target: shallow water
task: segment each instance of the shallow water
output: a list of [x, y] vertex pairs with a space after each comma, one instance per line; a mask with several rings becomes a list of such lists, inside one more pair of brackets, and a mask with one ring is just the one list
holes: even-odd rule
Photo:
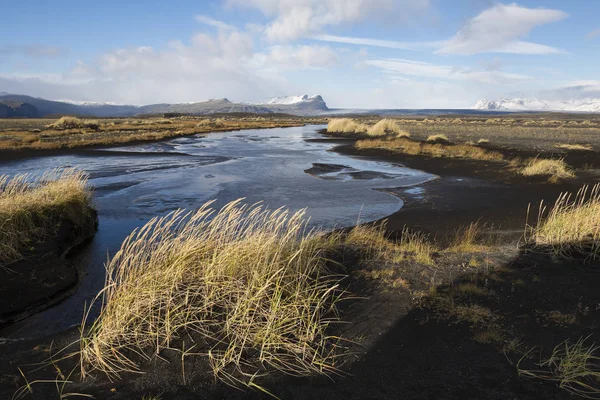
[[216, 199], [215, 208], [244, 196], [249, 203], [262, 202], [271, 208], [286, 206], [293, 211], [306, 207], [311, 226], [328, 228], [349, 226], [382, 218], [399, 210], [403, 204], [400, 199], [379, 189], [414, 186], [433, 179], [433, 175], [392, 164], [345, 156], [329, 151], [334, 146], [334, 142], [308, 140], [324, 138], [317, 131], [323, 126], [306, 126], [209, 134], [175, 139], [165, 142], [97, 150], [86, 150], [73, 154], [0, 162], [0, 174], [39, 173], [49, 168], [76, 166], [87, 171], [95, 193], [95, 201], [99, 214], [99, 230], [92, 241], [71, 258], [83, 272], [81, 283], [75, 294], [56, 306], [0, 331], [2, 338], [37, 337], [56, 333], [80, 322], [85, 303], [90, 301], [104, 284], [104, 261], [117, 251], [122, 241], [134, 228], [142, 225], [155, 215], [163, 215], [177, 208], [197, 208], [208, 200]]

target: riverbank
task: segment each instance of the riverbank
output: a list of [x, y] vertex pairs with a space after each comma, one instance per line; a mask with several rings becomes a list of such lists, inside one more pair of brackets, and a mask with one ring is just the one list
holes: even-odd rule
[[12, 177], [0, 177], [0, 225], [2, 229], [0, 237], [0, 327], [10, 324], [51, 306], [67, 296], [78, 283], [78, 273], [65, 258], [69, 251], [94, 235], [97, 227], [97, 211], [92, 207], [91, 194], [87, 184], [87, 176], [77, 170], [65, 169], [46, 172], [38, 178], [26, 175], [19, 175]]
[[[275, 373], [258, 381], [261, 386], [280, 398], [480, 398], [503, 399], [574, 398], [560, 385], [559, 377], [551, 366], [535, 365], [549, 356], [555, 348], [557, 357], [563, 348], [591, 335], [586, 345], [598, 340], [599, 298], [596, 290], [600, 277], [594, 263], [560, 259], [544, 253], [532, 252], [516, 245], [523, 231], [529, 202], [536, 205], [535, 199], [543, 198], [551, 205], [560, 191], [570, 190], [595, 181], [593, 167], [574, 180], [551, 184], [544, 179], [533, 179], [507, 173], [495, 164], [471, 160], [443, 159], [391, 154], [385, 151], [353, 152], [352, 140], [344, 139], [346, 145], [336, 150], [370, 159], [397, 163], [440, 175], [439, 179], [415, 187], [399, 189], [397, 194], [405, 201], [404, 207], [388, 218], [388, 231], [398, 236], [399, 242], [378, 242], [382, 252], [366, 258], [344, 257], [346, 287], [355, 298], [340, 308], [340, 315], [347, 324], [332, 325], [331, 335], [343, 338], [338, 372], [330, 378], [291, 378]], [[165, 398], [260, 398], [266, 395], [258, 389], [241, 392], [215, 381], [205, 359], [192, 357], [192, 353], [202, 353], [202, 348], [195, 348], [184, 357], [180, 350], [166, 352], [144, 364], [145, 375], [125, 374], [120, 381], [109, 382], [99, 373], [82, 384], [69, 385], [66, 390], [94, 395], [98, 398], [126, 399], [154, 396]], [[14, 371], [14, 366], [47, 358], [49, 354], [78, 338], [76, 330], [40, 341], [19, 341], [0, 357], [2, 383], [15, 389], [24, 382]], [[404, 226], [430, 234], [428, 240], [420, 235], [419, 246], [402, 243]], [[49, 364], [46, 369], [29, 374], [28, 379], [56, 376], [56, 369]], [[55, 383], [35, 389], [30, 398], [42, 398], [55, 390]], [[491, 229], [463, 229], [455, 236], [456, 230], [479, 220], [481, 225], [495, 226]], [[78, 382], [77, 369], [69, 379]]]
[[61, 150], [78, 148], [103, 147], [127, 144], [144, 143], [211, 132], [224, 132], [248, 129], [262, 129], [299, 126], [309, 123], [323, 122], [322, 119], [281, 116], [260, 117], [239, 115], [241, 116], [205, 117], [195, 117], [149, 118], [127, 119], [123, 118], [88, 120], [69, 117], [64, 117], [58, 120], [48, 119], [8, 119], [0, 120], [0, 156], [14, 158], [41, 154], [45, 151], [56, 153]]

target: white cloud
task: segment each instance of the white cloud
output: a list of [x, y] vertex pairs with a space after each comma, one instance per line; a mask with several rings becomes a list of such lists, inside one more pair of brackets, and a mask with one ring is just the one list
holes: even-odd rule
[[581, 81], [572, 81], [555, 88], [543, 91], [542, 96], [549, 99], [561, 100], [568, 99], [577, 99], [575, 100], [590, 98], [600, 98], [600, 80], [583, 80]]
[[[373, 16], [385, 17], [392, 14], [399, 18], [408, 15], [413, 11], [425, 9], [429, 7], [430, 0], [227, 0], [229, 5], [238, 7], [255, 8], [259, 10], [271, 20], [264, 29], [264, 33], [267, 39], [272, 42], [285, 42], [321, 33], [323, 28], [340, 24], [357, 22]], [[399, 10], [403, 12], [395, 12]]]
[[256, 101], [282, 92], [291, 87], [285, 76], [284, 71], [333, 67], [338, 61], [336, 52], [326, 45], [279, 45], [257, 51], [251, 34], [217, 26], [220, 28], [213, 34], [198, 33], [191, 38], [188, 44], [178, 41], [171, 41], [166, 49], [158, 49], [148, 46], [115, 50], [100, 55], [92, 62], [78, 61], [68, 72], [53, 74], [5, 74], [0, 76], [0, 86], [4, 91], [29, 94], [42, 97], [81, 100], [107, 101], [131, 104], [145, 104], [159, 102], [191, 102], [227, 96], [236, 101]]
[[426, 47], [438, 47], [441, 42], [404, 42], [388, 40], [384, 40], [367, 38], [351, 37], [323, 34], [314, 36], [311, 38], [318, 41], [349, 44], [379, 47], [394, 49], [410, 50], [423, 48]]
[[565, 51], [552, 47], [540, 44], [530, 42], [518, 41], [514, 41], [516, 42], [511, 42], [497, 48], [492, 52], [504, 53], [521, 54], [540, 55], [551, 54], [566, 53]]
[[401, 59], [379, 59], [377, 60], [368, 60], [364, 62], [367, 65], [373, 66], [381, 69], [385, 72], [392, 75], [396, 79], [402, 75], [427, 79], [458, 80], [465, 80], [487, 84], [510, 84], [534, 79], [530, 76], [513, 73], [509, 73], [498, 70], [482, 70], [482, 71], [443, 65], [437, 65], [423, 62]]
[[235, 29], [235, 27], [222, 21], [213, 18], [205, 15], [197, 15], [195, 18], [198, 22], [215, 27], [221, 29]]
[[355, 86], [351, 84], [330, 93], [326, 91], [322, 93], [328, 103], [341, 108], [369, 108], [380, 109], [399, 108], [414, 109], [437, 108], [443, 109], [468, 108], [480, 97], [482, 92], [475, 87], [454, 81], [427, 81], [407, 79], [403, 77], [395, 77], [384, 82], [370, 82], [367, 88], [361, 85]]
[[600, 36], [600, 29], [599, 29], [592, 31], [587, 34], [586, 37], [589, 38], [594, 38]]
[[514, 3], [508, 5], [498, 4], [484, 11], [472, 19], [450, 39], [444, 45], [438, 52], [445, 54], [455, 54], [466, 55], [489, 52], [501, 52], [525, 54], [548, 54], [560, 52], [560, 50], [547, 46], [521, 41], [529, 32], [537, 26], [562, 20], [568, 15], [560, 10], [524, 8]]
[[282, 45], [270, 47], [267, 52], [258, 53], [253, 56], [251, 64], [258, 68], [264, 68], [307, 69], [329, 68], [338, 63], [338, 56], [329, 46], [316, 46], [302, 45], [298, 46]]

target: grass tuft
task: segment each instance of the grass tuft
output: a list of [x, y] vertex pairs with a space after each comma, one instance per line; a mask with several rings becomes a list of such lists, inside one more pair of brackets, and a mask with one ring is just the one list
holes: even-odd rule
[[434, 264], [433, 255], [438, 249], [429, 241], [427, 236], [419, 232], [414, 232], [405, 227], [402, 231], [401, 237], [399, 241], [395, 241], [389, 240], [386, 234], [386, 226], [383, 222], [382, 224], [371, 224], [359, 225], [353, 228], [344, 240], [344, 244], [348, 247], [360, 248], [365, 255], [373, 261], [394, 263], [408, 259], [414, 260], [422, 264], [430, 265]]
[[557, 256], [568, 258], [573, 255], [585, 256], [589, 259], [598, 259], [600, 255], [600, 184], [596, 184], [590, 189], [589, 185], [583, 187], [574, 195], [566, 191], [560, 195], [550, 210], [547, 210], [542, 201], [539, 207], [537, 221], [534, 226], [526, 225], [526, 241], [538, 248], [549, 249]]
[[290, 215], [284, 208], [271, 211], [258, 205], [244, 206], [239, 199], [216, 211], [209, 202], [195, 212], [177, 211], [161, 218], [155, 218], [127, 238], [119, 251], [107, 265], [107, 277], [100, 315], [81, 342], [81, 368], [83, 378], [95, 370], [104, 372], [112, 379], [123, 373], [139, 371], [141, 362], [151, 359], [174, 344], [186, 334], [190, 334], [207, 349], [203, 354], [207, 357], [215, 376], [235, 386], [252, 384], [252, 377], [275, 369], [291, 375], [327, 374], [336, 370], [335, 339], [326, 335], [327, 326], [337, 321], [336, 305], [343, 295], [339, 287], [340, 277], [327, 272], [328, 257], [339, 243], [339, 235], [307, 231], [304, 210]]
[[473, 222], [466, 226], [458, 228], [455, 233], [454, 237], [448, 250], [453, 252], [468, 253], [480, 251], [484, 246], [481, 242], [483, 238], [483, 228], [479, 222]]
[[24, 251], [32, 248], [39, 242], [46, 241], [56, 234], [60, 225], [66, 223], [74, 229], [90, 226], [90, 220], [95, 220], [90, 207], [91, 201], [91, 193], [87, 184], [87, 176], [80, 171], [72, 169], [50, 170], [39, 177], [26, 174], [18, 175], [11, 178], [5, 175], [0, 177], [0, 266], [5, 265], [23, 258]]
[[410, 133], [406, 132], [395, 120], [386, 118], [379, 121], [372, 126], [368, 128], [367, 133], [370, 136], [377, 136], [394, 135], [400, 138], [406, 138], [410, 137]]
[[333, 133], [366, 133], [368, 129], [366, 125], [357, 123], [353, 120], [349, 118], [334, 118], [329, 121], [327, 131]]
[[504, 158], [501, 153], [484, 149], [479, 147], [465, 144], [454, 145], [450, 145], [426, 143], [410, 140], [406, 138], [396, 138], [392, 139], [382, 138], [375, 138], [377, 139], [360, 140], [355, 143], [356, 149], [369, 149], [376, 148], [388, 150], [397, 153], [412, 155], [418, 155], [443, 158], [453, 158], [470, 159], [488, 161], [502, 161]]
[[541, 370], [528, 370], [520, 368], [521, 360], [517, 366], [519, 375], [528, 377], [557, 382], [559, 387], [569, 392], [574, 395], [586, 398], [600, 398], [600, 347], [593, 343], [590, 345], [586, 344], [587, 338], [580, 338], [577, 342], [565, 341], [554, 348], [550, 357], [537, 363]]
[[433, 143], [446, 144], [450, 143], [450, 142], [447, 136], [443, 134], [437, 134], [433, 135], [429, 135], [426, 140], [429, 143]]
[[96, 120], [82, 120], [76, 117], [64, 116], [58, 120], [48, 125], [48, 128], [61, 130], [62, 129], [82, 129], [86, 128], [96, 130], [98, 130], [100, 126], [99, 122]]
[[558, 144], [554, 146], [557, 148], [568, 150], [586, 151], [590, 151], [593, 150], [591, 145], [587, 144], [585, 145], [577, 144]]
[[561, 159], [541, 159], [535, 158], [530, 160], [520, 173], [525, 176], [534, 176], [547, 175], [554, 179], [560, 179], [571, 178], [575, 176], [567, 164]]

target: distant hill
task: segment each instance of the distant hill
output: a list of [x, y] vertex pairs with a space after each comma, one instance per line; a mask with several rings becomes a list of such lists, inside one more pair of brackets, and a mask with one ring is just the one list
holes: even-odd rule
[[140, 106], [90, 102], [55, 101], [23, 95], [0, 93], [0, 101], [10, 101], [30, 104], [37, 108], [39, 116], [58, 115], [72, 115], [106, 117], [116, 117], [173, 113], [198, 115], [234, 113], [251, 113], [260, 114], [283, 113], [306, 116], [323, 114], [329, 111], [325, 102], [320, 95], [310, 96], [295, 96], [279, 99], [296, 99], [296, 101], [287, 101], [279, 102], [274, 99], [267, 103], [261, 104], [235, 103], [224, 98], [192, 103], [170, 104], [155, 104]]
[[39, 112], [37, 108], [31, 104], [27, 103], [9, 100], [0, 100], [0, 118], [22, 117], [31, 118], [38, 117], [40, 116]]
[[556, 101], [542, 100], [534, 98], [499, 98], [501, 99], [491, 101], [487, 100], [479, 100], [472, 109], [487, 111], [554, 111], [577, 112], [595, 113], [600, 112], [600, 99], [584, 99], [576, 100]]

